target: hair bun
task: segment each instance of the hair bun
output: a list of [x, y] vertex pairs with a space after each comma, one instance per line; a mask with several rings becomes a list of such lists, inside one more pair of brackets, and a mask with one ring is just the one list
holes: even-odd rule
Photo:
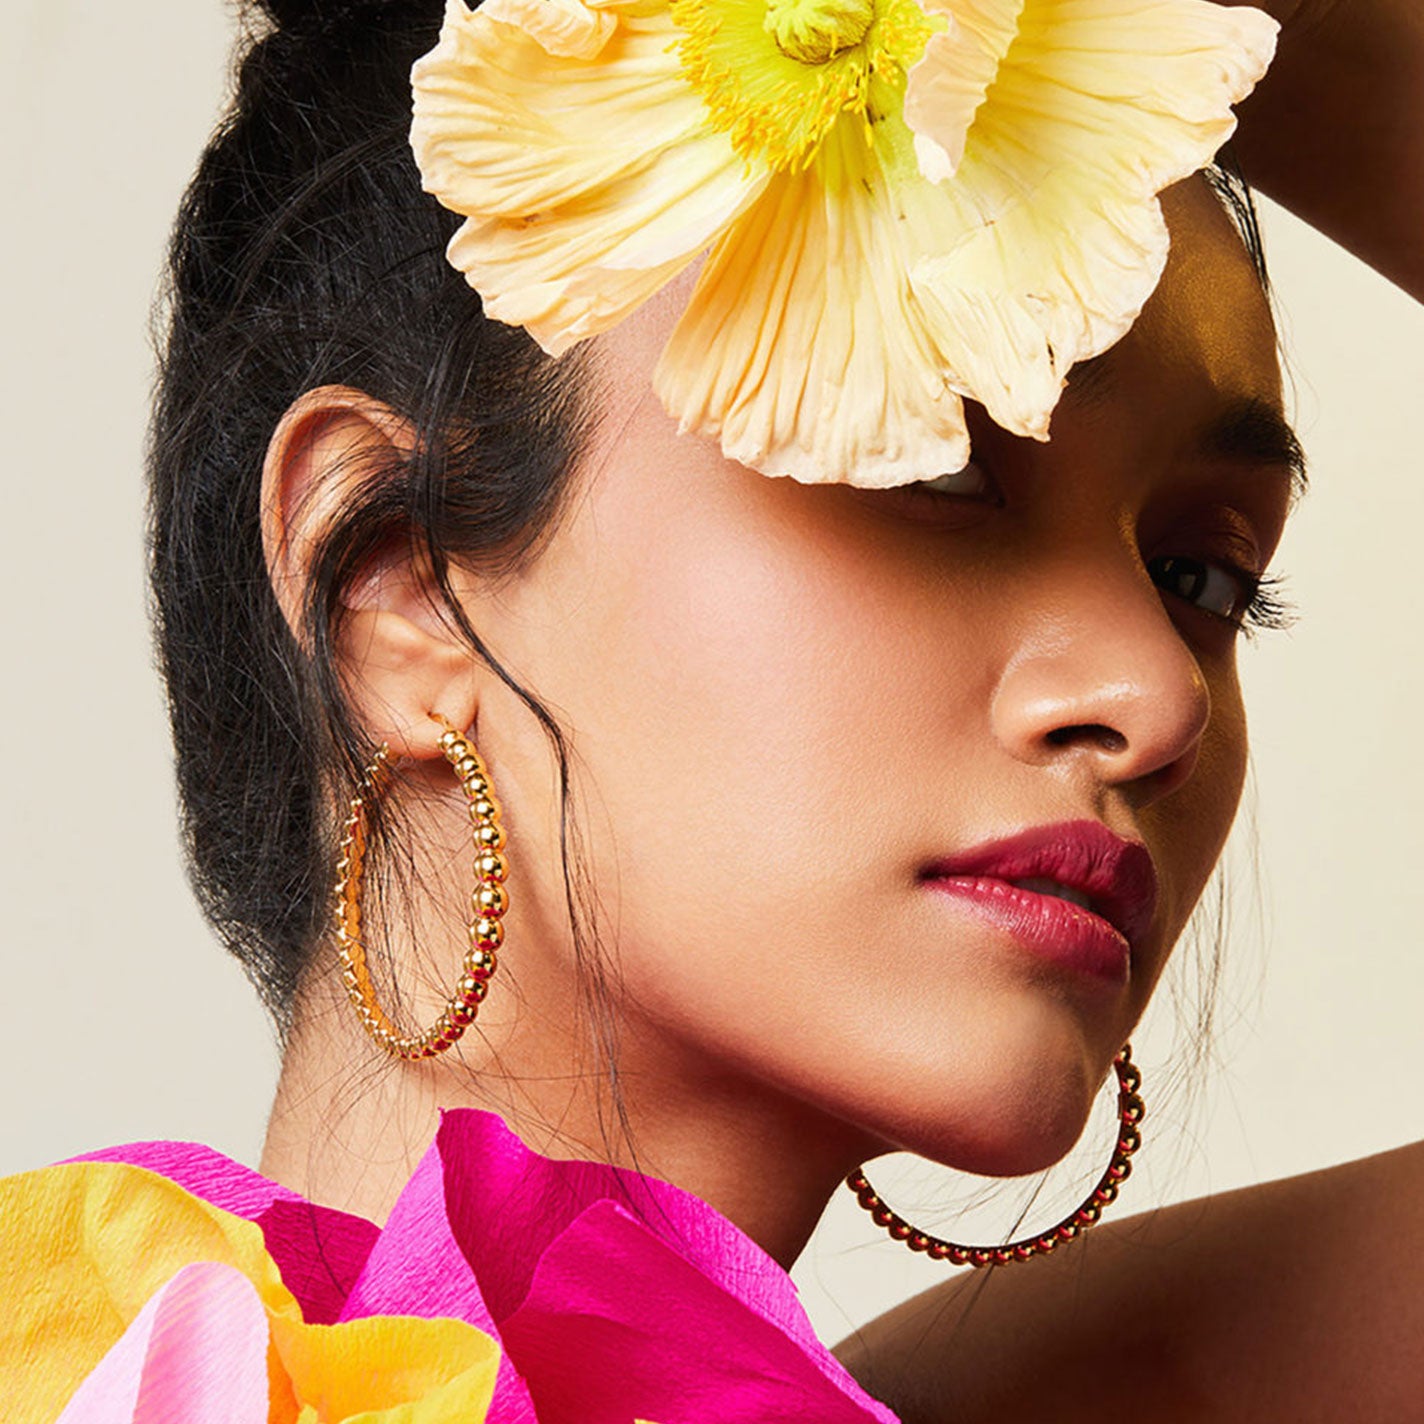
[[257, 6], [277, 30], [293, 35], [318, 34], [359, 23], [364, 20], [410, 8], [409, 0], [404, 5], [398, 0], [257, 0]]

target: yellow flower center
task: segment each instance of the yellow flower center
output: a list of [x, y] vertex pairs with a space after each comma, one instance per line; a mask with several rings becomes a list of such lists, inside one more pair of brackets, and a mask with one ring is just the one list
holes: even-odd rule
[[767, 0], [764, 27], [784, 55], [806, 65], [822, 65], [840, 53], [861, 43], [874, 17], [874, 0]]
[[702, 97], [711, 126], [726, 133], [742, 158], [780, 171], [808, 167], [834, 125], [845, 116], [859, 121], [866, 139], [873, 143], [875, 125], [902, 101], [906, 74], [922, 55], [927, 40], [945, 21], [928, 18], [916, 0], [670, 0], [671, 15], [682, 34], [677, 46], [685, 78]]

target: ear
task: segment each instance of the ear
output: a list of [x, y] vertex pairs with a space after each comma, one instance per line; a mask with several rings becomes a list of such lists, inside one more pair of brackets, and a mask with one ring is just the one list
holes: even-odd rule
[[[394, 755], [428, 760], [441, 756], [438, 741], [442, 729], [430, 714], [438, 712], [462, 729], [475, 721], [477, 676], [475, 656], [440, 614], [440, 597], [426, 557], [401, 530], [392, 530], [340, 596], [343, 607], [335, 647], [340, 677], [355, 716], [375, 744], [387, 743]], [[262, 533], [269, 578], [286, 621], [300, 644], [307, 646], [306, 610], [316, 563], [344, 515], [393, 465], [410, 457], [416, 441], [410, 423], [376, 399], [349, 387], [327, 386], [304, 393], [285, 413], [270, 441], [264, 465], [261, 504]]]

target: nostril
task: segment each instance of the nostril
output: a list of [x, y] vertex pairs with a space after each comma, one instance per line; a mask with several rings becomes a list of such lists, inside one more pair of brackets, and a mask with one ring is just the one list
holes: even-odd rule
[[1126, 750], [1128, 745], [1126, 737], [1115, 729], [1101, 724], [1076, 724], [1069, 726], [1053, 728], [1045, 736], [1049, 744], [1058, 747], [1070, 746], [1079, 743], [1089, 743], [1108, 753], [1120, 753]]

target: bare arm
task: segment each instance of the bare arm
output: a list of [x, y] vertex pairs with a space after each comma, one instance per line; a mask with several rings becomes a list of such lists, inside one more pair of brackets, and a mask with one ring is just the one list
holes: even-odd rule
[[1050, 1258], [983, 1276], [957, 1277], [881, 1317], [836, 1350], [864, 1385], [899, 1411], [906, 1424], [1071, 1424], [1122, 1418], [1141, 1424], [1250, 1424], [1288, 1420], [1292, 1424], [1416, 1424], [1424, 1419], [1424, 1143], [1330, 1169], [1110, 1224]]
[[1424, 5], [1418, 0], [1256, 0], [1283, 23], [1277, 59], [1260, 87], [1241, 107], [1237, 149], [1249, 181], [1371, 265], [1417, 299], [1424, 300]]

